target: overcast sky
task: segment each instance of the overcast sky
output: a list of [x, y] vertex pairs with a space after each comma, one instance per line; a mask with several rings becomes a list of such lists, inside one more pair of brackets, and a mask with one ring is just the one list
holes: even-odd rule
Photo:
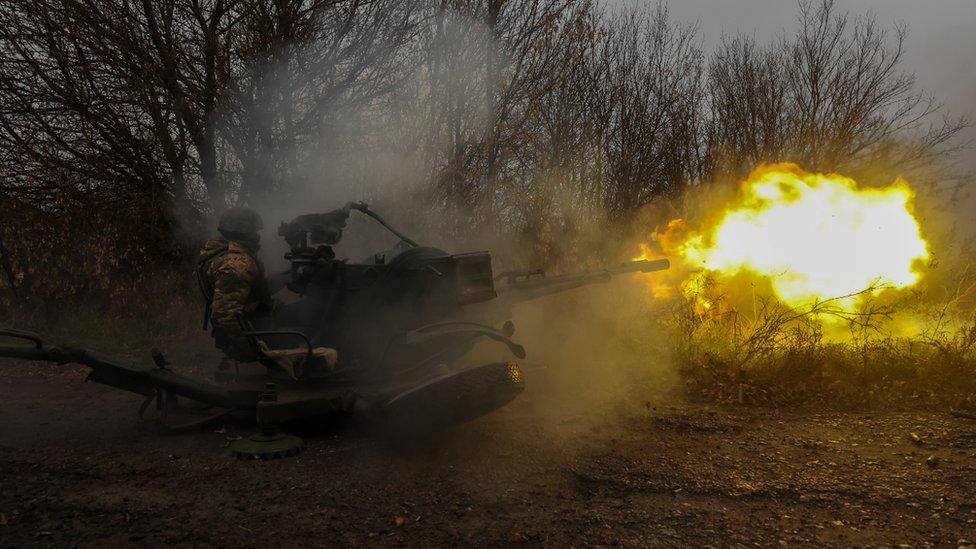
[[[976, 0], [837, 0], [838, 9], [856, 14], [873, 12], [880, 23], [890, 26], [899, 21], [906, 23], [909, 29], [904, 69], [915, 72], [920, 86], [937, 95], [952, 114], [967, 114], [976, 119]], [[668, 4], [675, 19], [698, 23], [706, 51], [724, 34], [748, 33], [761, 40], [773, 38], [785, 31], [789, 33], [796, 29], [797, 0], [670, 0]], [[657, 0], [610, 0], [611, 4], [638, 4], [655, 5]], [[967, 133], [976, 138], [976, 130], [972, 129]], [[976, 159], [976, 151], [969, 151], [970, 155]]]

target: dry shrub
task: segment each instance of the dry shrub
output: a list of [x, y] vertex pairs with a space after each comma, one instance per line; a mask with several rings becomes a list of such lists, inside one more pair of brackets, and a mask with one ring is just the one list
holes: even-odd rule
[[790, 308], [770, 298], [757, 297], [752, 311], [744, 312], [722, 301], [722, 286], [710, 279], [698, 290], [710, 296], [712, 307], [702, 308], [694, 296], [675, 305], [672, 315], [663, 324], [674, 335], [672, 351], [689, 397], [695, 400], [725, 403], [740, 401], [774, 406], [821, 406], [841, 408], [901, 408], [919, 406], [951, 407], [972, 405], [976, 396], [976, 330], [971, 311], [959, 309], [954, 298], [936, 302], [921, 293], [883, 304], [869, 297], [874, 289], [865, 290], [863, 304], [854, 313], [846, 312], [836, 304], [842, 297], [812, 304], [805, 308]]
[[[66, 203], [48, 210], [30, 208], [21, 203], [0, 201], [3, 211], [0, 235], [10, 268], [9, 274], [0, 264], [0, 324], [35, 330], [55, 340], [81, 344], [105, 344], [109, 349], [136, 347], [167, 334], [186, 331], [188, 326], [199, 327], [200, 301], [185, 250], [174, 246], [170, 237], [155, 238], [145, 231], [138, 211], [97, 202]], [[17, 289], [11, 292], [11, 277]]]

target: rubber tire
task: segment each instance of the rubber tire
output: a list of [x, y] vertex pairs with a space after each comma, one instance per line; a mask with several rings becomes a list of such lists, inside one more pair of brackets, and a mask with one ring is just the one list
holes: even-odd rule
[[497, 362], [470, 367], [458, 372], [439, 377], [392, 398], [381, 408], [381, 428], [386, 438], [394, 442], [406, 442], [433, 436], [451, 427], [458, 425], [494, 411], [509, 403], [521, 393], [524, 388], [521, 372], [516, 363]]

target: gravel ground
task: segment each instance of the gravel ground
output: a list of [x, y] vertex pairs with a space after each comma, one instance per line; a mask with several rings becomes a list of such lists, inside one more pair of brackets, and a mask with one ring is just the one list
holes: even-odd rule
[[814, 413], [753, 408], [686, 405], [664, 398], [607, 400], [553, 397], [544, 373], [509, 407], [456, 429], [439, 441], [408, 453], [392, 451], [372, 438], [346, 427], [303, 428], [309, 449], [297, 457], [273, 462], [238, 462], [225, 448], [232, 438], [250, 433], [246, 424], [180, 436], [158, 436], [134, 418], [140, 398], [83, 381], [80, 367], [52, 367], [0, 361], [0, 546], [182, 545], [187, 546], [405, 545], [423, 546], [532, 544], [550, 546], [609, 545], [648, 546], [903, 545], [966, 546], [976, 542], [976, 421], [935, 413]]

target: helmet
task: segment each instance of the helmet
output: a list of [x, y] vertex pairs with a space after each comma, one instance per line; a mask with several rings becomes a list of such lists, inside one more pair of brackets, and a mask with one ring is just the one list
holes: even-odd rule
[[257, 232], [263, 228], [263, 222], [261, 216], [251, 208], [238, 206], [228, 209], [220, 216], [218, 224], [218, 231], [228, 238], [241, 238], [250, 240], [255, 238]]

